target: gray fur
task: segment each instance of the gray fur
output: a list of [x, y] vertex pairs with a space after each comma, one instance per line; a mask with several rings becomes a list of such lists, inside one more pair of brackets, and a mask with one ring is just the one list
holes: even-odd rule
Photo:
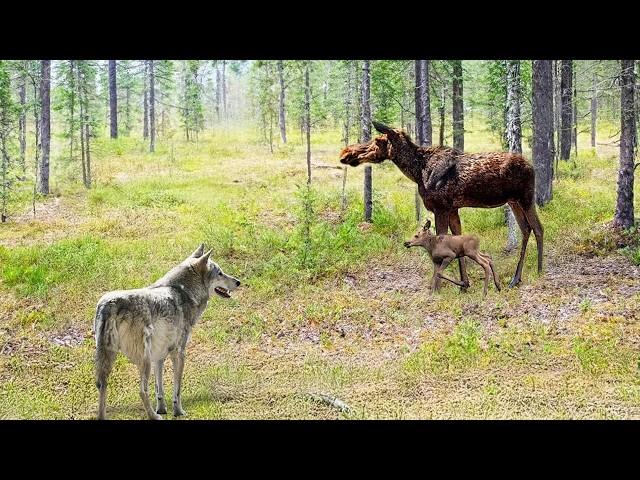
[[[241, 284], [237, 279], [224, 273], [217, 264], [209, 258], [211, 251], [204, 253], [204, 245], [200, 245], [191, 255], [150, 286], [140, 289], [113, 291], [104, 295], [97, 304], [94, 326], [96, 339], [96, 383], [99, 393], [98, 419], [106, 419], [106, 395], [107, 381], [118, 351], [122, 351], [138, 368], [140, 373], [140, 395], [147, 415], [152, 419], [161, 419], [160, 414], [167, 413], [162, 382], [162, 372], [165, 359], [171, 355], [174, 373], [173, 411], [175, 416], [184, 415], [180, 393], [186, 346], [193, 327], [205, 309], [209, 299], [214, 293], [223, 296], [236, 289]], [[152, 366], [155, 372], [157, 407], [155, 412], [151, 406], [148, 391], [149, 378]], [[224, 289], [220, 294], [216, 287]]]

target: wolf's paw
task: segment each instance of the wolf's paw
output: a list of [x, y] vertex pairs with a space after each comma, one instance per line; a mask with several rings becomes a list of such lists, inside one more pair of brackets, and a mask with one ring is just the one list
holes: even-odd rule
[[157, 404], [156, 413], [161, 414], [166, 414], [167, 412], [167, 408], [164, 399], [160, 400], [159, 400]]

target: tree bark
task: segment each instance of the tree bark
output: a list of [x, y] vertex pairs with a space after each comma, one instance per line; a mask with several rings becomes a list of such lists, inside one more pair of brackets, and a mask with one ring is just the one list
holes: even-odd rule
[[573, 68], [573, 96], [572, 100], [573, 106], [573, 131], [572, 138], [574, 147], [574, 151], [576, 158], [578, 151], [578, 121], [577, 98], [577, 79], [576, 68]]
[[536, 202], [540, 206], [547, 204], [552, 198], [553, 160], [553, 93], [552, 60], [533, 60], [532, 91], [533, 149], [532, 153], [535, 173], [535, 180]]
[[155, 138], [156, 134], [155, 121], [155, 67], [154, 60], [149, 60], [149, 133], [150, 143], [149, 150], [151, 153], [155, 152]]
[[432, 129], [430, 109], [429, 88], [429, 64], [428, 60], [415, 60], [415, 80], [416, 84], [415, 91], [416, 132], [418, 144], [422, 146], [428, 146], [432, 144]]
[[555, 140], [554, 159], [556, 162], [556, 168], [554, 168], [554, 176], [557, 172], [557, 162], [560, 156], [561, 134], [561, 104], [560, 97], [561, 99], [560, 78], [560, 61], [554, 59], [553, 64], [554, 106], [554, 124]]
[[226, 121], [227, 119], [227, 103], [226, 96], [227, 98], [226, 81], [226, 60], [222, 60], [222, 94], [223, 116]]
[[[521, 98], [520, 75], [520, 60], [510, 60], [506, 62], [507, 88], [507, 104], [506, 127], [505, 135], [507, 142], [510, 153], [522, 153], [521, 132], [521, 110], [520, 106]], [[509, 205], [505, 205], [505, 209], [506, 221], [508, 229], [508, 236], [506, 250], [511, 251], [517, 247], [517, 234], [515, 217]]]
[[219, 123], [221, 119], [221, 99], [222, 95], [221, 76], [220, 66], [216, 63], [216, 98], [215, 96], [216, 104], [216, 115]]
[[49, 195], [49, 178], [50, 144], [50, 70], [51, 60], [41, 60], [40, 98], [41, 105], [40, 116], [40, 132], [41, 151], [40, 164], [38, 170], [37, 192], [41, 194]]
[[562, 60], [561, 67], [561, 127], [560, 150], [560, 159], [567, 160], [570, 158], [571, 144], [571, 131], [573, 122], [572, 101], [572, 78], [573, 64], [572, 60]]
[[596, 145], [597, 132], [596, 134], [597, 126], [597, 77], [594, 71], [592, 83], [591, 102], [590, 106], [591, 128], [591, 147], [595, 149]]
[[147, 139], [149, 135], [149, 126], [148, 103], [148, 91], [149, 79], [148, 70], [149, 62], [145, 60], [144, 73], [144, 103], [143, 126], [143, 139]]
[[286, 132], [286, 126], [285, 103], [285, 91], [284, 70], [283, 61], [278, 59], [278, 69], [280, 89], [279, 100], [279, 123], [281, 138], [283, 143], [286, 144], [287, 143]]
[[116, 66], [116, 60], [109, 60], [109, 94], [110, 116], [110, 136], [114, 139], [118, 137], [118, 123], [117, 114], [118, 110], [117, 103], [117, 89]]
[[624, 229], [630, 228], [634, 223], [634, 208], [633, 204], [634, 192], [634, 166], [636, 125], [634, 96], [635, 90], [634, 60], [621, 60], [621, 123], [620, 146], [620, 164], [617, 185], [617, 198], [613, 226]]
[[307, 61], [305, 69], [305, 127], [306, 135], [307, 157], [307, 174], [308, 172], [307, 184], [310, 185], [311, 183], [311, 158], [310, 135], [311, 126], [310, 125], [310, 102], [311, 98], [310, 85], [309, 71], [310, 67], [310, 61]]
[[463, 82], [462, 60], [457, 60], [452, 62], [453, 69], [452, 90], [452, 105], [453, 127], [453, 147], [461, 151], [464, 151], [464, 115]]
[[26, 172], [26, 107], [26, 73], [21, 73], [18, 91], [20, 108], [19, 117], [19, 134], [20, 156], [20, 165], [23, 176]]
[[446, 91], [446, 85], [443, 83], [442, 87], [441, 100], [439, 108], [440, 121], [439, 136], [439, 145], [444, 147], [445, 137], [445, 113]]
[[[370, 98], [370, 60], [364, 60], [363, 65], [363, 72], [361, 86], [361, 134], [362, 142], [368, 142], [371, 138], [371, 121]], [[370, 165], [366, 165], [364, 172], [364, 196], [365, 222], [372, 222], [372, 169]]]

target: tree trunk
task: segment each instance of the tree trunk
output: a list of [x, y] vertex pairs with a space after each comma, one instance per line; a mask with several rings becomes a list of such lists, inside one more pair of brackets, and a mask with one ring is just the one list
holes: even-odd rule
[[573, 132], [572, 137], [574, 148], [575, 155], [577, 158], [578, 148], [578, 121], [577, 98], [577, 79], [576, 68], [573, 68], [573, 99], [572, 97], [573, 105]]
[[535, 173], [535, 181], [536, 201], [539, 206], [543, 206], [552, 199], [553, 157], [553, 95], [552, 60], [533, 60], [532, 91], [533, 149], [532, 154]]
[[[423, 146], [430, 146], [432, 143], [432, 127], [430, 110], [429, 65], [428, 60], [415, 60], [415, 115], [416, 119], [415, 126], [418, 145]], [[420, 224], [422, 213], [422, 202], [419, 193], [418, 187], [416, 186], [414, 197], [416, 222]]]
[[221, 84], [221, 73], [220, 66], [216, 63], [216, 94], [215, 98], [216, 102], [216, 115], [219, 123], [221, 119], [221, 100], [222, 94], [221, 89], [222, 91]]
[[[361, 85], [361, 134], [362, 142], [368, 142], [371, 138], [371, 121], [370, 98], [370, 60], [364, 60], [363, 65], [363, 73]], [[370, 165], [366, 165], [364, 172], [364, 192], [365, 222], [372, 222], [372, 170]]]
[[71, 163], [74, 159], [74, 146], [75, 124], [75, 116], [74, 118], [75, 110], [76, 88], [76, 83], [74, 73], [75, 61], [70, 59], [69, 63], [71, 86], [70, 111], [70, 117], [69, 140], [70, 155], [69, 157]]
[[560, 113], [561, 109], [560, 100], [560, 60], [553, 60], [553, 117], [555, 137], [553, 156], [555, 163], [553, 171], [554, 176], [557, 176], [558, 172], [558, 161], [560, 158]]
[[49, 195], [49, 168], [50, 146], [50, 70], [51, 60], [41, 60], [40, 98], [41, 106], [40, 115], [41, 119], [40, 124], [41, 157], [38, 172], [37, 190], [39, 194]]
[[568, 160], [570, 156], [571, 146], [571, 131], [573, 122], [572, 101], [572, 77], [573, 65], [572, 60], [562, 60], [561, 67], [561, 127], [560, 150], [560, 159]]
[[19, 121], [19, 134], [20, 156], [20, 165], [23, 176], [26, 172], [26, 107], [26, 76], [23, 72], [20, 77], [20, 81], [18, 90], [20, 106]]
[[440, 121], [439, 138], [439, 145], [444, 147], [445, 137], [445, 113], [446, 91], [446, 86], [444, 83], [442, 86], [441, 100], [439, 108]]
[[[505, 135], [507, 142], [510, 153], [522, 153], [521, 132], [521, 111], [520, 106], [521, 98], [520, 75], [520, 60], [509, 60], [506, 62], [507, 86], [507, 104], [506, 127]], [[517, 247], [517, 240], [516, 221], [510, 206], [506, 205], [505, 208], [506, 221], [508, 229], [508, 236], [506, 250], [511, 251]]]
[[148, 103], [148, 87], [149, 83], [148, 68], [149, 62], [145, 60], [144, 75], [144, 106], [143, 129], [143, 139], [147, 140], [149, 133], [149, 126]]
[[307, 174], [308, 172], [307, 184], [310, 185], [311, 183], [311, 158], [310, 135], [311, 126], [310, 125], [310, 103], [311, 99], [310, 84], [309, 73], [310, 65], [310, 61], [307, 61], [305, 71], [305, 125], [306, 135], [307, 157]]
[[597, 116], [597, 80], [596, 75], [594, 72], [592, 82], [591, 103], [590, 107], [591, 127], [591, 147], [595, 149], [596, 148], [596, 144]]
[[155, 115], [155, 67], [154, 60], [149, 60], [149, 131], [150, 143], [149, 150], [151, 153], [155, 152], [155, 138], [156, 134]]
[[463, 91], [463, 81], [462, 60], [457, 60], [452, 62], [453, 70], [452, 93], [453, 134], [453, 147], [461, 151], [464, 151], [464, 114]]
[[428, 60], [415, 60], [415, 80], [416, 84], [415, 91], [416, 132], [418, 144], [422, 146], [429, 146], [432, 142], [432, 128], [430, 111], [429, 88], [429, 65]]
[[223, 112], [223, 116], [226, 121], [227, 119], [227, 103], [226, 98], [227, 94], [226, 87], [226, 60], [222, 60], [222, 96]]
[[286, 131], [285, 101], [285, 91], [284, 70], [283, 61], [279, 59], [278, 64], [278, 70], [280, 87], [279, 104], [279, 122], [281, 138], [283, 143], [287, 144]]
[[636, 125], [634, 96], [635, 90], [634, 60], [621, 60], [621, 123], [620, 146], [620, 163], [617, 186], [617, 198], [613, 226], [624, 229], [632, 227], [634, 223], [634, 208], [633, 204], [634, 188], [634, 166]]
[[109, 60], [109, 94], [110, 116], [110, 136], [114, 139], [118, 137], [117, 108], [117, 90], [116, 67], [116, 60]]

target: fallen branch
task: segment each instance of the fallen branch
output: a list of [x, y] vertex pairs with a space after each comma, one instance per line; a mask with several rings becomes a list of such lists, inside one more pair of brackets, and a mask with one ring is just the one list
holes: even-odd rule
[[343, 168], [342, 166], [338, 166], [326, 164], [320, 164], [312, 163], [312, 167], [316, 168], [333, 169], [343, 170]]
[[343, 412], [348, 413], [352, 412], [353, 410], [351, 407], [341, 400], [336, 397], [329, 395], [321, 393], [308, 393], [305, 395], [314, 400], [327, 404], [336, 408]]

